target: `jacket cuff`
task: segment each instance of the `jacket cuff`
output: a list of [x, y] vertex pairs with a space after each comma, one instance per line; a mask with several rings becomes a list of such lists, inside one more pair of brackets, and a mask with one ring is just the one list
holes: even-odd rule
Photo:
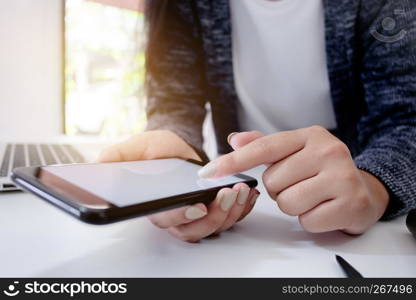
[[169, 123], [165, 122], [161, 118], [155, 119], [154, 117], [149, 121], [145, 130], [147, 131], [154, 130], [166, 130], [170, 131], [174, 133], [184, 140], [197, 154], [201, 159], [202, 163], [208, 163], [209, 159], [207, 155], [203, 150], [203, 146], [202, 129], [198, 131], [199, 130], [189, 130], [194, 127], [181, 124], [184, 122], [178, 122], [175, 124], [171, 124], [172, 120], [169, 118]]
[[388, 220], [404, 214], [411, 210], [414, 205], [413, 200], [409, 195], [415, 194], [416, 188], [406, 172], [410, 168], [405, 163], [405, 161], [396, 161], [400, 158], [394, 157], [388, 151], [374, 150], [368, 150], [354, 158], [357, 167], [362, 170], [370, 173], [381, 181], [388, 191], [390, 197], [388, 206], [381, 220]]

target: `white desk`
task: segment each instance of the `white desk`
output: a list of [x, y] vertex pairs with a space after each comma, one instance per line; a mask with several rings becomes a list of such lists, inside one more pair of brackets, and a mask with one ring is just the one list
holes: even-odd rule
[[[406, 230], [404, 217], [388, 223], [379, 223], [363, 236], [357, 237], [350, 237], [338, 232], [319, 234], [311, 234], [304, 232], [298, 224], [296, 218], [285, 216], [276, 208], [276, 204], [266, 196], [260, 197], [254, 210], [246, 219], [218, 238], [207, 239], [197, 244], [184, 243], [171, 237], [165, 232], [154, 227], [144, 217], [111, 225], [97, 226], [84, 224], [37, 198], [25, 193], [0, 194], [0, 277], [54, 277], [58, 276], [79, 277], [189, 277], [219, 276], [268, 277], [344, 277], [343, 273], [335, 261], [334, 253], [341, 254], [366, 277], [416, 277], [416, 242]], [[247, 173], [255, 176], [261, 174], [258, 168]]]

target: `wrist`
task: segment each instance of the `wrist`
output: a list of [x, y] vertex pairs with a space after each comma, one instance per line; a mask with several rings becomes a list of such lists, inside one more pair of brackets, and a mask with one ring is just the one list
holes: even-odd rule
[[175, 132], [171, 130], [165, 130], [168, 134], [174, 136], [176, 140], [180, 140], [181, 142], [182, 143], [186, 145], [186, 151], [183, 152], [183, 154], [181, 150], [182, 157], [188, 159], [192, 159], [203, 162], [210, 161], [202, 150], [201, 151], [195, 147], [182, 137]]
[[362, 170], [359, 170], [362, 176], [364, 183], [367, 188], [373, 203], [376, 209], [377, 217], [376, 215], [378, 221], [382, 217], [386, 210], [389, 202], [390, 201], [390, 197], [387, 189], [381, 181], [376, 177], [370, 173]]

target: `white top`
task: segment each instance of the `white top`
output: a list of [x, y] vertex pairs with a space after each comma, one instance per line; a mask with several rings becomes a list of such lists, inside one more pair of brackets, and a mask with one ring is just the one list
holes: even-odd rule
[[336, 129], [336, 122], [330, 95], [330, 87], [326, 62], [324, 13], [323, 0], [281, 0], [277, 1], [257, 0], [230, 0], [232, 18], [233, 58], [236, 89], [240, 100], [238, 111], [242, 130], [258, 130], [268, 134], [283, 130], [288, 130], [315, 125], [320, 125], [329, 129]]

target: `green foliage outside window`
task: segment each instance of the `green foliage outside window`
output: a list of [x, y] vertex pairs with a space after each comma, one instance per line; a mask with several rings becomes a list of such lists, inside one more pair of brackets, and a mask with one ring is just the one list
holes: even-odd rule
[[67, 0], [65, 21], [66, 27], [65, 41], [66, 47], [65, 85], [66, 89], [65, 106], [66, 133], [70, 135], [84, 134], [111, 137], [126, 135], [144, 130], [146, 119], [144, 111], [145, 101], [143, 88], [144, 80], [144, 55], [142, 46], [144, 42], [143, 26], [144, 21], [142, 13], [132, 11], [83, 0]]

